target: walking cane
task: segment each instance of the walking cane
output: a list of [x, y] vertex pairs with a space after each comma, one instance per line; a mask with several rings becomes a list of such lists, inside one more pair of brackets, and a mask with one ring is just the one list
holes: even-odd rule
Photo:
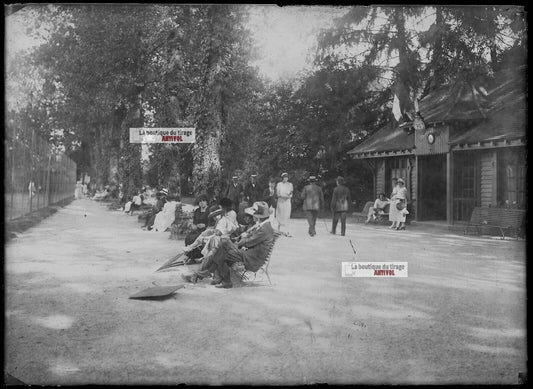
[[354, 255], [356, 255], [356, 251], [351, 240], [351, 238], [349, 241], [351, 246], [354, 253]]

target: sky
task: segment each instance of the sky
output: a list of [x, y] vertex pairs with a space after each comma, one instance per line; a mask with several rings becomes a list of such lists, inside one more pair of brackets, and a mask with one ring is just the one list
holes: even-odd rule
[[263, 75], [274, 80], [294, 76], [300, 71], [309, 68], [312, 61], [312, 56], [316, 47], [316, 36], [320, 29], [332, 26], [333, 18], [340, 16], [346, 12], [346, 7], [320, 6], [300, 6], [282, 7], [264, 4], [250, 7], [250, 21], [248, 25], [259, 48], [260, 59], [254, 63]]

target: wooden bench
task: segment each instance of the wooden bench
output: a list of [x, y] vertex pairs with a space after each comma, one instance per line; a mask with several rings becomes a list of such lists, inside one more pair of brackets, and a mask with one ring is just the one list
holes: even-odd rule
[[[352, 214], [355, 218], [356, 223], [357, 222], [366, 222], [367, 218], [368, 218], [368, 214], [370, 207], [373, 207], [374, 203], [373, 201], [367, 201], [361, 212], [353, 212]], [[378, 220], [372, 221], [374, 222], [381, 223], [388, 222], [388, 212], [386, 212], [379, 214]], [[386, 210], [389, 209], [387, 205]]]
[[236, 276], [238, 282], [241, 283], [246, 280], [250, 280], [251, 275], [253, 274], [253, 279], [252, 281], [256, 279], [257, 273], [261, 271], [262, 273], [266, 275], [270, 285], [272, 286], [268, 271], [270, 260], [275, 244], [275, 243], [280, 236], [286, 236], [286, 233], [275, 231], [274, 234], [274, 238], [270, 244], [265, 263], [255, 272], [246, 269], [243, 262], [237, 262], [233, 264], [230, 268], [230, 272], [233, 272]]
[[522, 209], [502, 208], [484, 207], [475, 207], [472, 213], [469, 223], [465, 226], [464, 235], [466, 235], [470, 227], [475, 227], [478, 234], [480, 234], [483, 227], [499, 229], [503, 240], [505, 237], [505, 232], [510, 230], [514, 231], [517, 239], [524, 226], [524, 221], [526, 213], [526, 210]]

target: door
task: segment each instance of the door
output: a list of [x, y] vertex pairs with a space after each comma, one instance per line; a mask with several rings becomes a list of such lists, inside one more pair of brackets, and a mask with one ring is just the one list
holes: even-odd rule
[[441, 155], [421, 156], [418, 159], [418, 181], [419, 185], [418, 200], [418, 220], [446, 220], [446, 154]]
[[474, 207], [480, 206], [480, 162], [479, 155], [472, 152], [465, 151], [459, 152], [453, 154], [454, 165], [453, 178], [454, 176], [453, 195], [453, 219], [456, 221], [469, 221]]

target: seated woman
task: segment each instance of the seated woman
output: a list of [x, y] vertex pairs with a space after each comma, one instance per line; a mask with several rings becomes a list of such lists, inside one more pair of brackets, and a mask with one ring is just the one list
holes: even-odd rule
[[[185, 246], [191, 245], [195, 241], [197, 237], [207, 229], [209, 222], [209, 216], [210, 212], [214, 211], [219, 208], [217, 207], [214, 209], [208, 209], [208, 200], [207, 195], [201, 194], [196, 200], [198, 207], [193, 211], [193, 215], [192, 230], [185, 238]], [[195, 259], [202, 257], [201, 251], [198, 247], [188, 254], [189, 258]]]
[[137, 194], [138, 195], [133, 196], [129, 211], [130, 215], [133, 215], [133, 212], [136, 210], [140, 210], [142, 203], [143, 205], [144, 198], [142, 190], [139, 190]]
[[166, 205], [168, 192], [166, 189], [163, 189], [155, 195], [157, 199], [156, 204], [152, 208], [152, 209], [142, 216], [141, 220], [144, 221], [144, 225], [140, 227], [144, 228], [144, 226], [147, 230], [151, 230], [155, 221], [156, 215], [163, 210], [165, 203]]
[[206, 230], [199, 235], [192, 244], [188, 245], [184, 248], [184, 253], [189, 253], [194, 249], [201, 246], [207, 245], [209, 240], [215, 240], [223, 235], [228, 236], [239, 227], [236, 218], [236, 213], [232, 208], [232, 201], [227, 198], [222, 198], [219, 204], [221, 208], [214, 212], [210, 212], [209, 217], [215, 218], [216, 222], [215, 228], [211, 230]]
[[386, 197], [384, 193], [380, 193], [373, 206], [369, 208], [367, 219], [364, 223], [368, 223], [372, 220], [376, 220], [380, 217], [378, 216], [386, 213], [386, 209], [389, 205], [390, 204], [390, 200]]

